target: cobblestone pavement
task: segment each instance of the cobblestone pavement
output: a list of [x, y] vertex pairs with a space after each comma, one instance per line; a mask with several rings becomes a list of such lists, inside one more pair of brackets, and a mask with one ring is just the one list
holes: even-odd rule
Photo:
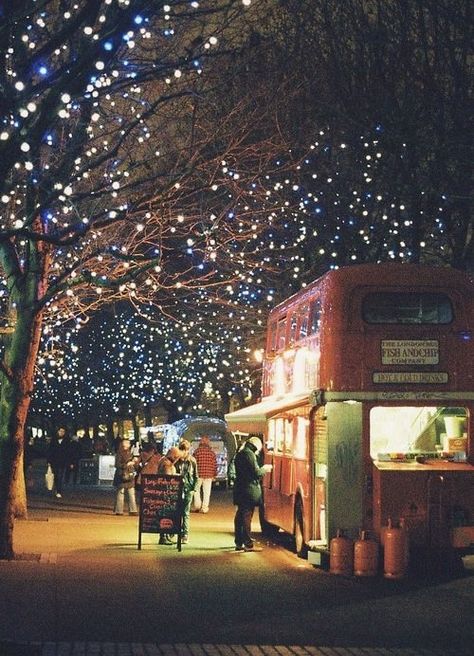
[[0, 656], [470, 656], [472, 651], [459, 652], [459, 649], [451, 651], [427, 649], [416, 650], [409, 648], [385, 648], [302, 646], [261, 645], [177, 644], [87, 642], [29, 643], [0, 643]]

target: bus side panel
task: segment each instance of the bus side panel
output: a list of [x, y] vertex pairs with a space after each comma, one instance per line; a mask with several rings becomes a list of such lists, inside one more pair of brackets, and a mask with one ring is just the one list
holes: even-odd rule
[[338, 528], [345, 529], [350, 537], [356, 537], [359, 529], [363, 526], [363, 506], [362, 501], [363, 479], [362, 418], [362, 403], [335, 402], [326, 404], [326, 413], [328, 425], [328, 466], [327, 489], [327, 506], [328, 540], [335, 536]]
[[387, 525], [389, 518], [397, 523], [402, 517], [408, 530], [410, 548], [439, 549], [446, 548], [452, 541], [453, 530], [459, 527], [469, 527], [474, 500], [474, 479], [471, 471], [457, 471], [453, 469], [431, 470], [429, 464], [424, 472], [416, 468], [411, 471], [401, 470], [381, 470], [374, 466], [374, 524], [376, 532], [380, 534], [383, 527]]
[[[305, 511], [311, 507], [310, 488], [310, 465], [308, 460], [295, 458], [282, 454], [272, 454], [266, 456], [266, 462], [273, 465], [273, 471], [264, 480], [264, 516], [266, 521], [279, 527], [289, 533], [293, 533], [294, 523], [294, 511], [296, 494], [298, 493], [301, 497]], [[305, 522], [305, 527], [310, 525]]]

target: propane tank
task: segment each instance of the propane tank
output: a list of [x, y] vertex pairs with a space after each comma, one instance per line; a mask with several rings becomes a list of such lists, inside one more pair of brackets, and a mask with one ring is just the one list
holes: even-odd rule
[[383, 526], [380, 531], [380, 544], [382, 548], [384, 548], [385, 542], [385, 537], [387, 530], [388, 530], [393, 526], [393, 522], [391, 517], [389, 517], [387, 521], [387, 526]]
[[337, 529], [337, 535], [330, 542], [330, 573], [341, 575], [351, 576], [353, 572], [353, 541], [344, 535], [344, 531], [341, 529]]
[[384, 556], [384, 578], [398, 579], [403, 577], [405, 573], [405, 537], [403, 531], [400, 527], [389, 526], [385, 533]]
[[384, 559], [384, 578], [399, 579], [406, 575], [407, 563], [407, 538], [406, 531], [403, 526], [397, 526], [389, 525], [385, 532]]
[[374, 540], [369, 538], [367, 531], [361, 530], [359, 539], [354, 542], [354, 574], [357, 576], [365, 577], [376, 576], [378, 569], [378, 562], [379, 544]]

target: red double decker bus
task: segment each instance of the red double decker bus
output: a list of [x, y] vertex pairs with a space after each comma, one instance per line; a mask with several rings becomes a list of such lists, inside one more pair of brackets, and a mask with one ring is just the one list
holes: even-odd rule
[[389, 519], [403, 521], [409, 532], [410, 548], [425, 553], [457, 549], [461, 552], [472, 552], [474, 547], [474, 277], [458, 270], [420, 265], [386, 263], [359, 265], [331, 271], [273, 309], [269, 316], [263, 370], [262, 401], [225, 416], [231, 431], [263, 435], [265, 459], [273, 464], [273, 472], [265, 476], [262, 527], [268, 531], [283, 529], [294, 536], [297, 553], [304, 555], [308, 549], [323, 554], [340, 527], [355, 539], [361, 529], [372, 531], [379, 538]]

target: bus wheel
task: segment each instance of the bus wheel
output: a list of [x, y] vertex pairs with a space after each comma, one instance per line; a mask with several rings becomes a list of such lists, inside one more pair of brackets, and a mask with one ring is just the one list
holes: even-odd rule
[[307, 558], [307, 546], [304, 540], [304, 528], [303, 511], [302, 506], [300, 501], [297, 501], [295, 508], [294, 527], [294, 546], [295, 552], [299, 558]]

